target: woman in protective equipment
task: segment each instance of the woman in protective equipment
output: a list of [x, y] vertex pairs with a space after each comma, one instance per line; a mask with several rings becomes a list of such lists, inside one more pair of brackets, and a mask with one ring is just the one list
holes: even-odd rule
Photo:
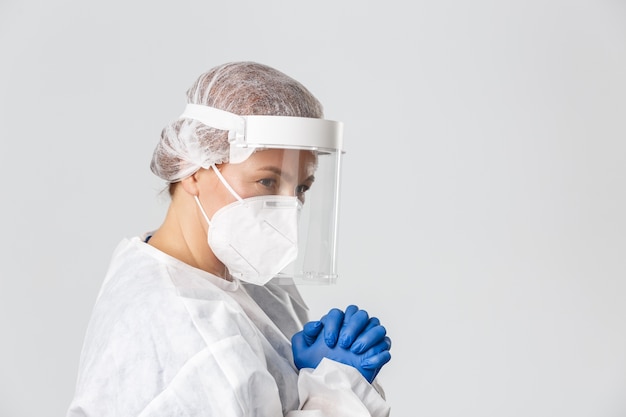
[[233, 62], [212, 69], [201, 75], [187, 92], [188, 103], [181, 116], [164, 128], [150, 165], [153, 172], [169, 184], [170, 207], [159, 229], [123, 241], [117, 246], [95, 305], [82, 350], [75, 395], [69, 407], [68, 417], [89, 416], [260, 416], [388, 416], [389, 408], [375, 376], [390, 359], [390, 340], [379, 320], [351, 304], [344, 310], [333, 309], [318, 321], [308, 321], [307, 309], [294, 284], [303, 282], [332, 283], [336, 279], [335, 264], [339, 174], [342, 149], [342, 123], [323, 119], [321, 104], [303, 85], [271, 67], [251, 62]]

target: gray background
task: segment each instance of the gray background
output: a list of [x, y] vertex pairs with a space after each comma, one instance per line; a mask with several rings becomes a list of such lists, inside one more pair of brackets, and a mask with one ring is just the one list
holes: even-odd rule
[[326, 117], [346, 122], [346, 153], [340, 233], [340, 283], [333, 287], [303, 287], [313, 315], [354, 303], [380, 318], [394, 341], [392, 362], [380, 373], [394, 416], [512, 416], [623, 417], [626, 413], [626, 3], [618, 0], [504, 1], [231, 1], [34, 1], [0, 0], [0, 173], [3, 180], [0, 251], [0, 416], [63, 416], [72, 395], [83, 335], [112, 251], [120, 239], [158, 227], [167, 203], [159, 194], [163, 184], [149, 172], [149, 159], [162, 127], [183, 110], [186, 89], [203, 70], [230, 60], [254, 60], [271, 65], [302, 81], [325, 103]]

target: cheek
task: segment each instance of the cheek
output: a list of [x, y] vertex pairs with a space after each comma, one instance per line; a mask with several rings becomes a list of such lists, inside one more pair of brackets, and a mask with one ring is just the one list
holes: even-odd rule
[[211, 219], [216, 212], [225, 206], [231, 203], [236, 201], [236, 199], [223, 185], [220, 189], [214, 190], [214, 192], [209, 195], [206, 200], [206, 205], [203, 204], [208, 215]]
[[[262, 194], [262, 186], [255, 181], [234, 181], [230, 184], [234, 191], [243, 199], [256, 196]], [[231, 202], [237, 200], [229, 191], [228, 194], [232, 198]]]

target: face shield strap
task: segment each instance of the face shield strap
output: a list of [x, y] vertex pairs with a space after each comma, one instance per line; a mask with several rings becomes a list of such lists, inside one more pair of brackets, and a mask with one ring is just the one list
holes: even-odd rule
[[239, 163], [245, 160], [258, 148], [283, 148], [334, 151], [342, 151], [343, 123], [335, 121], [322, 119], [285, 116], [255, 115], [242, 116], [215, 108], [196, 104], [187, 104], [181, 118], [190, 118], [198, 121], [210, 127], [228, 131], [228, 139], [230, 143], [229, 163]]

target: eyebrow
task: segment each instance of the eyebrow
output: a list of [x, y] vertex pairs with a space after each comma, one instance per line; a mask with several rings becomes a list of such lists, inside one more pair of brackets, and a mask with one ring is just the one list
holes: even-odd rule
[[[291, 180], [293, 176], [289, 176], [285, 173], [279, 168], [275, 166], [267, 166], [259, 168], [259, 170], [263, 171], [263, 170], [272, 172], [273, 173], [281, 177], [285, 177], [288, 179], [286, 180]], [[315, 179], [314, 175], [311, 175], [305, 179], [304, 182], [305, 182], [309, 181], [314, 183]]]

